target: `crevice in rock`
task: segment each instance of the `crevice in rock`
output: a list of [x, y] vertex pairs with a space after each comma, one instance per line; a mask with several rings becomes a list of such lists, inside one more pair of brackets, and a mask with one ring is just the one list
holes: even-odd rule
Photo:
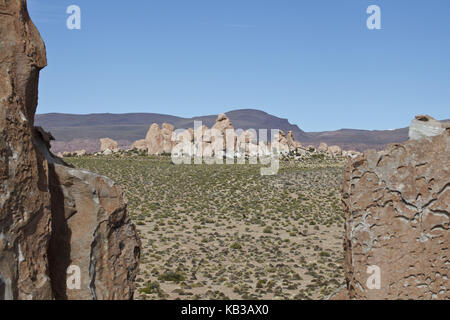
[[52, 232], [48, 252], [49, 269], [53, 293], [56, 300], [67, 300], [67, 287], [66, 283], [67, 275], [67, 269], [70, 265], [70, 254], [71, 248], [70, 243], [71, 235], [71, 231], [68, 225], [65, 217], [64, 200], [64, 196], [59, 179], [55, 172], [55, 168], [53, 164], [49, 164], [49, 179], [51, 199]]

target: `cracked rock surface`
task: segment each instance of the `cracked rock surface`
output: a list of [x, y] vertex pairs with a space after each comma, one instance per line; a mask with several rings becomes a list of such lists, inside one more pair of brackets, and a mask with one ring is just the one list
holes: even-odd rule
[[[46, 53], [44, 43], [28, 14], [25, 0], [0, 1], [0, 201], [0, 300], [92, 299], [132, 299], [134, 291], [134, 283], [140, 251], [140, 241], [127, 213], [121, 192], [111, 180], [91, 173], [70, 168], [48, 150], [52, 136], [39, 128], [34, 128], [34, 118], [38, 100], [39, 71], [46, 66]], [[68, 267], [74, 265], [80, 268], [81, 289], [69, 290], [66, 285]]]
[[[350, 161], [345, 170], [343, 189], [343, 202], [346, 220], [345, 251], [345, 271], [347, 288], [339, 294], [337, 298], [364, 299], [450, 299], [449, 279], [450, 259], [448, 255], [448, 247], [450, 243], [449, 223], [450, 189], [450, 133], [448, 129], [440, 135], [406, 142], [408, 143], [391, 145], [383, 152], [369, 151], [355, 159]], [[381, 288], [371, 289], [367, 282], [372, 274], [367, 272], [369, 266], [378, 266], [380, 270]]]

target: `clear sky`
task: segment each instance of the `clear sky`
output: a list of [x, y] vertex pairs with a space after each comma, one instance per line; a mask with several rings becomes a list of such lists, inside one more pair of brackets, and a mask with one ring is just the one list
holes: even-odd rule
[[[242, 108], [259, 109], [290, 120], [306, 131], [320, 131], [344, 128], [389, 129], [408, 126], [414, 115], [426, 113], [439, 119], [450, 118], [450, 0], [180, 0], [133, 0], [129, 1], [93, 0], [28, 0], [29, 12], [47, 45], [48, 67], [41, 72], [40, 95], [38, 113], [107, 113], [154, 112], [187, 117], [214, 114]], [[366, 25], [368, 5], [380, 5], [382, 30], [369, 30]], [[81, 30], [68, 30], [66, 8], [73, 3], [81, 8]]]

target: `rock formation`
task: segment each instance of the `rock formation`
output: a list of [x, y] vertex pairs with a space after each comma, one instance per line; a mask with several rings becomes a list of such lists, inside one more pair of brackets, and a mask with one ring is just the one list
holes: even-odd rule
[[175, 138], [173, 137], [174, 131], [174, 126], [170, 124], [166, 123], [163, 123], [161, 131], [162, 148], [162, 152], [168, 154], [170, 154], [175, 144]]
[[219, 130], [222, 134], [225, 134], [225, 131], [228, 130], [232, 130], [234, 129], [232, 124], [229, 118], [224, 114], [219, 114], [215, 123], [212, 128], [213, 129]]
[[426, 137], [431, 137], [439, 135], [443, 133], [446, 127], [447, 123], [442, 123], [427, 115], [419, 115], [413, 120], [410, 126], [409, 131], [409, 138], [412, 140], [417, 140]]
[[147, 143], [145, 139], [140, 140], [136, 141], [132, 144], [131, 149], [135, 149], [141, 151], [147, 151], [148, 149]]
[[[50, 264], [50, 274], [53, 284], [55, 299], [85, 300], [90, 299], [108, 300], [115, 299], [127, 300], [132, 299], [134, 290], [134, 281], [137, 271], [140, 248], [140, 243], [134, 226], [131, 222], [126, 210], [121, 191], [110, 179], [85, 171], [73, 169], [66, 166], [54, 163], [51, 172], [50, 189], [52, 196], [52, 222], [53, 232], [50, 244], [49, 254]], [[67, 270], [71, 266], [76, 266], [80, 268], [81, 274], [81, 286], [79, 290], [69, 290], [66, 285]]]
[[86, 153], [87, 155], [86, 150], [82, 149], [84, 150], [79, 150], [75, 151], [76, 156], [81, 157], [86, 155]]
[[[450, 133], [449, 129], [436, 136], [425, 137], [434, 131], [418, 129], [417, 121], [423, 121], [420, 116], [411, 127], [411, 136], [420, 140], [411, 140], [404, 144], [392, 144], [384, 151], [377, 153], [373, 150], [350, 161], [345, 171], [343, 190], [343, 200], [346, 222], [345, 249], [345, 272], [348, 287], [335, 298], [366, 299], [450, 299], [450, 293], [448, 276], [449, 266], [448, 246], [450, 242], [449, 222], [450, 204]], [[381, 281], [378, 289], [372, 285], [377, 281], [369, 276], [379, 268]]]
[[[119, 191], [110, 180], [87, 172], [71, 168], [49, 151], [51, 135], [39, 128], [34, 128], [34, 117], [37, 105], [39, 70], [46, 66], [45, 46], [36, 28], [30, 20], [24, 0], [9, 0], [5, 7], [0, 0], [0, 61], [0, 144], [0, 299], [25, 299], [29, 300], [54, 299], [130, 299], [133, 295], [135, 278], [140, 249], [140, 244], [133, 225], [130, 221]], [[81, 268], [81, 290], [69, 291], [66, 285], [68, 266], [77, 266]]]
[[153, 123], [150, 127], [145, 139], [147, 146], [149, 155], [153, 155], [170, 154], [175, 144], [176, 137], [174, 133], [174, 126], [167, 123], [163, 123], [161, 128], [157, 123]]
[[33, 145], [33, 127], [38, 95], [38, 79], [40, 69], [46, 66], [45, 46], [37, 30], [29, 18], [24, 1], [12, 0], [5, 6], [0, 5], [0, 62], [0, 148], [0, 289], [0, 299], [46, 299], [52, 297], [51, 283], [48, 273], [47, 247], [50, 239], [51, 229], [50, 195], [47, 191], [48, 179], [42, 155], [36, 151]]
[[104, 139], [100, 139], [101, 147], [101, 152], [103, 153], [107, 151], [108, 150], [111, 152], [118, 152], [119, 150], [118, 143], [112, 139], [108, 138], [102, 138]]
[[285, 155], [289, 154], [290, 150], [288, 143], [288, 140], [286, 134], [281, 130], [279, 130], [279, 133], [275, 135], [275, 141], [279, 142], [278, 143], [278, 150], [280, 154]]
[[237, 137], [234, 131], [234, 128], [229, 118], [224, 114], [219, 114], [216, 122], [211, 129], [211, 140], [212, 148], [215, 152], [219, 152], [219, 154], [213, 154], [218, 157], [223, 157], [227, 148], [227, 145], [236, 149], [237, 141]]
[[155, 123], [150, 126], [150, 127], [145, 139], [147, 143], [148, 149], [148, 154], [151, 155], [158, 155], [162, 154], [162, 139], [160, 126]]
[[342, 155], [342, 151], [341, 147], [337, 146], [329, 146], [327, 151], [329, 155], [333, 157], [340, 156]]

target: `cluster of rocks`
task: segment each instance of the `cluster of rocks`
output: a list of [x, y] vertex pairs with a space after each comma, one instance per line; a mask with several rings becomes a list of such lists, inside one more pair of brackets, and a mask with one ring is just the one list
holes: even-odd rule
[[[135, 141], [129, 150], [121, 150], [117, 142], [109, 138], [100, 139], [100, 152], [93, 155], [110, 155], [133, 150], [153, 156], [158, 155], [168, 155], [181, 151], [177, 147], [182, 146], [183, 152], [189, 156], [202, 157], [217, 157], [224, 156], [233, 157], [268, 156], [275, 152], [271, 142], [267, 143], [257, 137], [257, 130], [235, 130], [229, 118], [224, 114], [220, 114], [211, 129], [204, 125], [184, 130], [175, 130], [174, 126], [168, 123], [159, 124], [153, 123], [150, 127], [144, 139]], [[327, 158], [336, 158], [343, 157], [354, 158], [361, 154], [356, 151], [346, 151], [337, 146], [329, 146], [322, 142], [318, 148], [311, 145], [303, 146], [300, 142], [295, 140], [293, 132], [289, 130], [287, 134], [280, 129], [273, 137], [277, 144], [277, 152], [283, 160], [302, 160], [312, 158], [318, 155], [322, 155]], [[87, 154], [85, 150], [57, 154], [62, 157], [80, 157]], [[227, 148], [235, 150], [233, 154], [227, 154]]]
[[345, 170], [343, 189], [343, 204], [345, 215], [345, 239], [344, 243], [346, 287], [337, 294], [333, 299], [450, 299], [448, 246], [450, 242], [450, 123], [441, 123], [428, 116], [417, 116], [411, 125], [409, 133], [410, 139], [407, 143], [389, 145], [387, 149], [378, 153], [374, 150], [369, 151], [349, 162]]
[[[217, 118], [216, 122], [211, 129], [204, 125], [196, 128], [190, 128], [184, 131], [176, 130], [172, 124], [164, 123], [161, 127], [156, 123], [152, 124], [145, 138], [134, 142], [131, 149], [147, 152], [148, 155], [155, 155], [170, 154], [180, 151], [176, 147], [178, 143], [184, 144], [183, 151], [189, 150], [187, 155], [200, 157], [217, 156], [228, 156], [237, 157], [246, 156], [269, 155], [273, 152], [271, 144], [263, 142], [261, 138], [258, 142], [257, 130], [235, 130], [229, 118], [224, 114], [220, 114]], [[360, 153], [355, 151], [344, 151], [338, 146], [329, 146], [323, 143], [317, 149], [313, 146], [304, 147], [300, 142], [296, 141], [292, 131], [286, 133], [280, 130], [275, 134], [274, 141], [277, 142], [279, 154], [284, 158], [292, 158], [300, 160], [318, 153], [323, 154], [328, 157], [356, 157]], [[235, 153], [231, 155], [227, 155], [227, 146], [232, 147]], [[102, 153], [109, 152], [106, 149], [102, 148]], [[198, 142], [195, 137], [202, 137]], [[218, 151], [221, 155], [215, 155]]]
[[325, 143], [321, 143], [317, 148], [313, 145], [309, 145], [305, 147], [301, 145], [296, 147], [294, 150], [290, 149], [290, 153], [282, 157], [287, 160], [292, 160], [292, 159], [300, 161], [319, 157], [324, 158], [332, 159], [349, 158], [355, 158], [361, 154], [360, 152], [351, 150], [347, 151], [338, 146], [329, 146]]
[[[0, 186], [0, 299], [44, 300], [49, 299], [132, 299], [134, 291], [140, 250], [140, 242], [134, 226], [127, 213], [121, 190], [108, 178], [70, 167], [49, 151], [52, 136], [40, 128], [34, 128], [34, 118], [37, 104], [39, 71], [47, 65], [45, 46], [27, 11], [26, 0], [9, 0], [5, 7], [0, 4], [0, 31], [2, 42], [0, 49]], [[68, 271], [74, 273], [74, 287], [68, 287]]]

